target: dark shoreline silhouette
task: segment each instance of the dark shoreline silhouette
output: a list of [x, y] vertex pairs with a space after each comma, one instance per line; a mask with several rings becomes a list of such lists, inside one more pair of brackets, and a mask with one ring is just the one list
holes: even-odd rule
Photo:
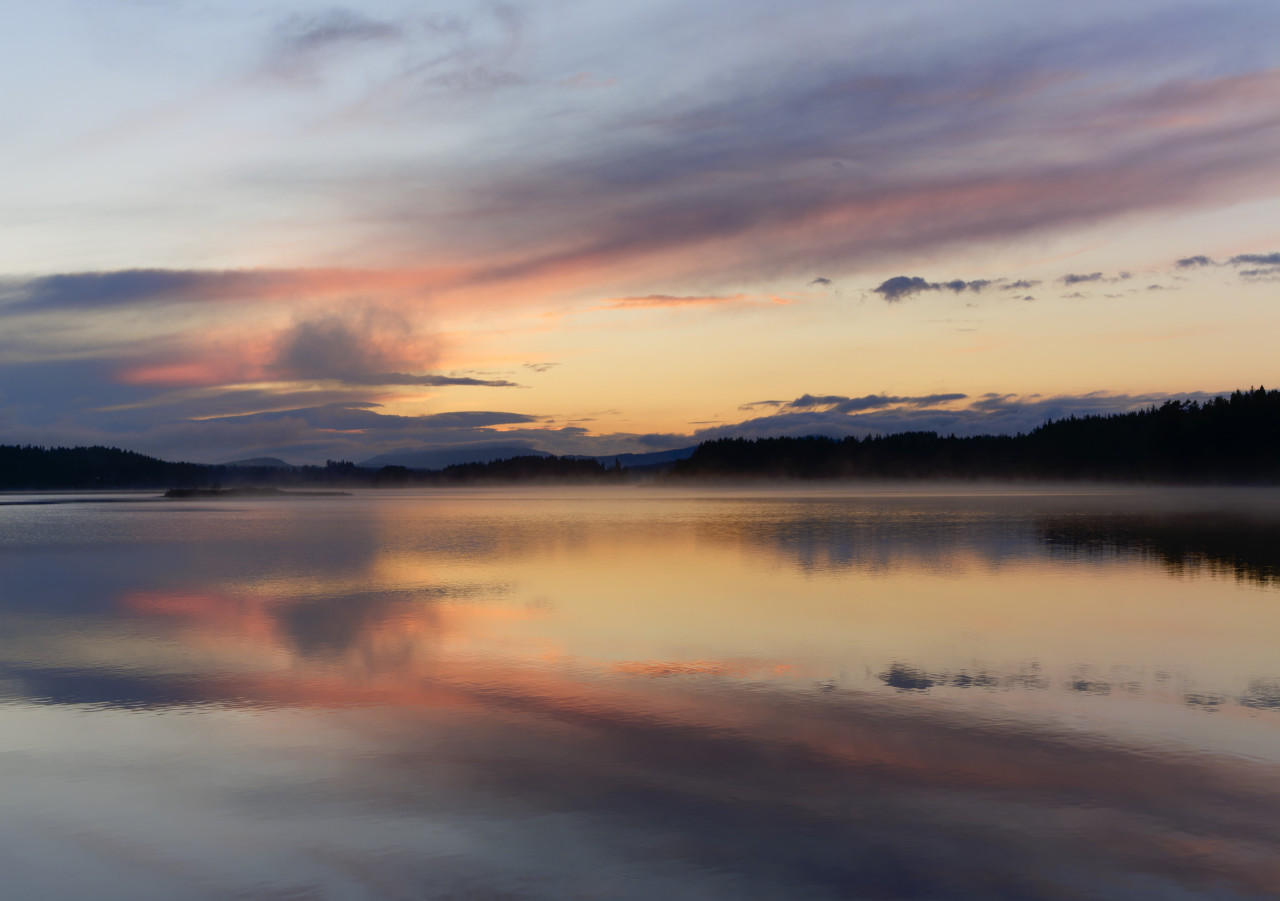
[[171, 488], [165, 492], [164, 497], [171, 499], [191, 499], [263, 497], [327, 497], [350, 496], [348, 492], [336, 491], [287, 491], [272, 487], [258, 487], [247, 486], [232, 488]]
[[160, 460], [130, 451], [106, 447], [46, 448], [34, 446], [0, 446], [0, 490], [75, 490], [153, 488], [210, 489], [250, 485], [376, 487], [423, 486], [487, 483], [615, 483], [626, 478], [661, 478], [675, 483], [687, 480], [922, 480], [1121, 481], [1155, 484], [1280, 484], [1280, 391], [1259, 388], [1201, 402], [1173, 400], [1135, 412], [1050, 421], [1026, 434], [959, 437], [920, 432], [837, 439], [817, 436], [750, 439], [728, 438], [702, 442], [689, 457], [658, 466], [625, 467], [618, 458], [610, 465], [596, 458], [527, 455], [427, 470], [391, 465], [369, 470], [349, 461], [327, 461], [325, 465], [292, 467], [201, 464]]
[[691, 456], [672, 464], [670, 478], [835, 480], [840, 479], [889, 479], [1122, 481], [1167, 484], [1280, 484], [1280, 391], [1260, 389], [1215, 398], [1206, 402], [1169, 400], [1164, 405], [1128, 413], [1050, 421], [1024, 435], [941, 436], [934, 432], [911, 432], [862, 438], [788, 437], [753, 439], [726, 438], [700, 444]]

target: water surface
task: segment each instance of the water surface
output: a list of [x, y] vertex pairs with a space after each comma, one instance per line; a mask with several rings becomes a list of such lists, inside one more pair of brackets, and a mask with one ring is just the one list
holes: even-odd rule
[[170, 501], [139, 497], [4, 497], [0, 515], [0, 868], [13, 898], [178, 898], [1259, 898], [1280, 896], [1280, 553], [1277, 495], [1265, 492], [892, 490], [809, 492], [622, 489], [363, 493], [353, 497]]

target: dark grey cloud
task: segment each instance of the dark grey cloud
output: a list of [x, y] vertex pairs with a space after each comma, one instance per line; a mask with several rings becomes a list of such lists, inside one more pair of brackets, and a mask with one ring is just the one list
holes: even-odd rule
[[936, 406], [965, 399], [967, 395], [958, 393], [918, 396], [867, 395], [858, 397], [849, 397], [834, 395], [814, 395], [806, 394], [780, 405], [786, 409], [806, 410], [823, 408], [830, 412], [845, 413], [903, 405], [916, 408]]
[[872, 290], [888, 302], [896, 302], [913, 295], [927, 291], [938, 291], [947, 290], [958, 294], [965, 291], [979, 292], [992, 285], [993, 281], [984, 279], [968, 281], [958, 279], [942, 282], [931, 282], [919, 276], [897, 276], [886, 280]]
[[1029, 290], [1041, 284], [1041, 280], [1032, 280], [1021, 279], [1001, 285], [1002, 290], [1008, 290], [1012, 291], [1023, 290]]
[[518, 383], [503, 379], [480, 379], [471, 377], [448, 376], [436, 374], [414, 374], [398, 372], [379, 372], [377, 373], [349, 373], [337, 377], [340, 381], [352, 385], [385, 386], [401, 385], [432, 386], [473, 386], [496, 387], [523, 387]]
[[819, 276], [812, 279], [809, 283], [810, 286], [816, 285], [825, 286], [829, 286], [833, 284], [833, 280], [826, 277]]
[[983, 279], [967, 281], [956, 279], [941, 283], [942, 288], [958, 294], [966, 291], [980, 292], [991, 285], [993, 281]]
[[[1239, 275], [1244, 278], [1257, 278], [1261, 276], [1280, 275], [1280, 252], [1264, 253], [1238, 254], [1227, 259], [1222, 265], [1260, 267], [1240, 271]], [[1218, 265], [1212, 258], [1204, 255], [1197, 255], [1177, 260], [1175, 265], [1181, 269], [1197, 268]]]
[[1229, 264], [1235, 266], [1249, 265], [1254, 266], [1280, 266], [1280, 252], [1275, 253], [1259, 254], [1243, 254], [1234, 256], [1229, 259]]
[[895, 302], [924, 291], [938, 290], [938, 286], [921, 277], [897, 276], [888, 279], [872, 290], [888, 302]]
[[1089, 274], [1068, 274], [1061, 277], [1059, 281], [1067, 286], [1085, 283], [1098, 282], [1104, 280], [1104, 275], [1100, 272], [1096, 272]]
[[412, 418], [417, 423], [425, 427], [436, 429], [471, 429], [502, 425], [533, 423], [541, 421], [541, 417], [518, 413], [487, 411], [460, 411], [447, 413], [431, 414]]
[[128, 270], [55, 274], [25, 279], [0, 279], [0, 306], [9, 311], [48, 311], [110, 308], [141, 304], [180, 303], [215, 300], [249, 300], [267, 293], [279, 294], [287, 288], [294, 274], [277, 270], [199, 270], [134, 269]]

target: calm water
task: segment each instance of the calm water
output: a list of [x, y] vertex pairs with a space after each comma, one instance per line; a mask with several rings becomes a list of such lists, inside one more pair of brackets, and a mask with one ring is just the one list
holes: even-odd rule
[[1076, 899], [1280, 898], [1280, 523], [1276, 493], [812, 493], [675, 493], [629, 488], [604, 493], [556, 489], [275, 500], [25, 504], [58, 498], [0, 497], [0, 871], [4, 898], [559, 899]]

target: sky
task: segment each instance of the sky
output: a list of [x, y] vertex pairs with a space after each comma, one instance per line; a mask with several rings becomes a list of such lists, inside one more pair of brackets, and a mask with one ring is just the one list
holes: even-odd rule
[[716, 437], [791, 434], [861, 435], [921, 428], [956, 434], [1015, 433], [1064, 415], [1117, 411], [1279, 382], [1280, 283], [1280, 3], [1266, 2], [913, 0], [515, 2], [449, 3], [366, 0], [357, 6], [229, 0], [52, 0], [11, 9], [0, 42], [4, 102], [0, 135], [0, 444], [112, 445], [172, 459], [217, 462], [267, 455], [307, 464], [419, 448], [496, 443], [587, 455], [664, 450]]

